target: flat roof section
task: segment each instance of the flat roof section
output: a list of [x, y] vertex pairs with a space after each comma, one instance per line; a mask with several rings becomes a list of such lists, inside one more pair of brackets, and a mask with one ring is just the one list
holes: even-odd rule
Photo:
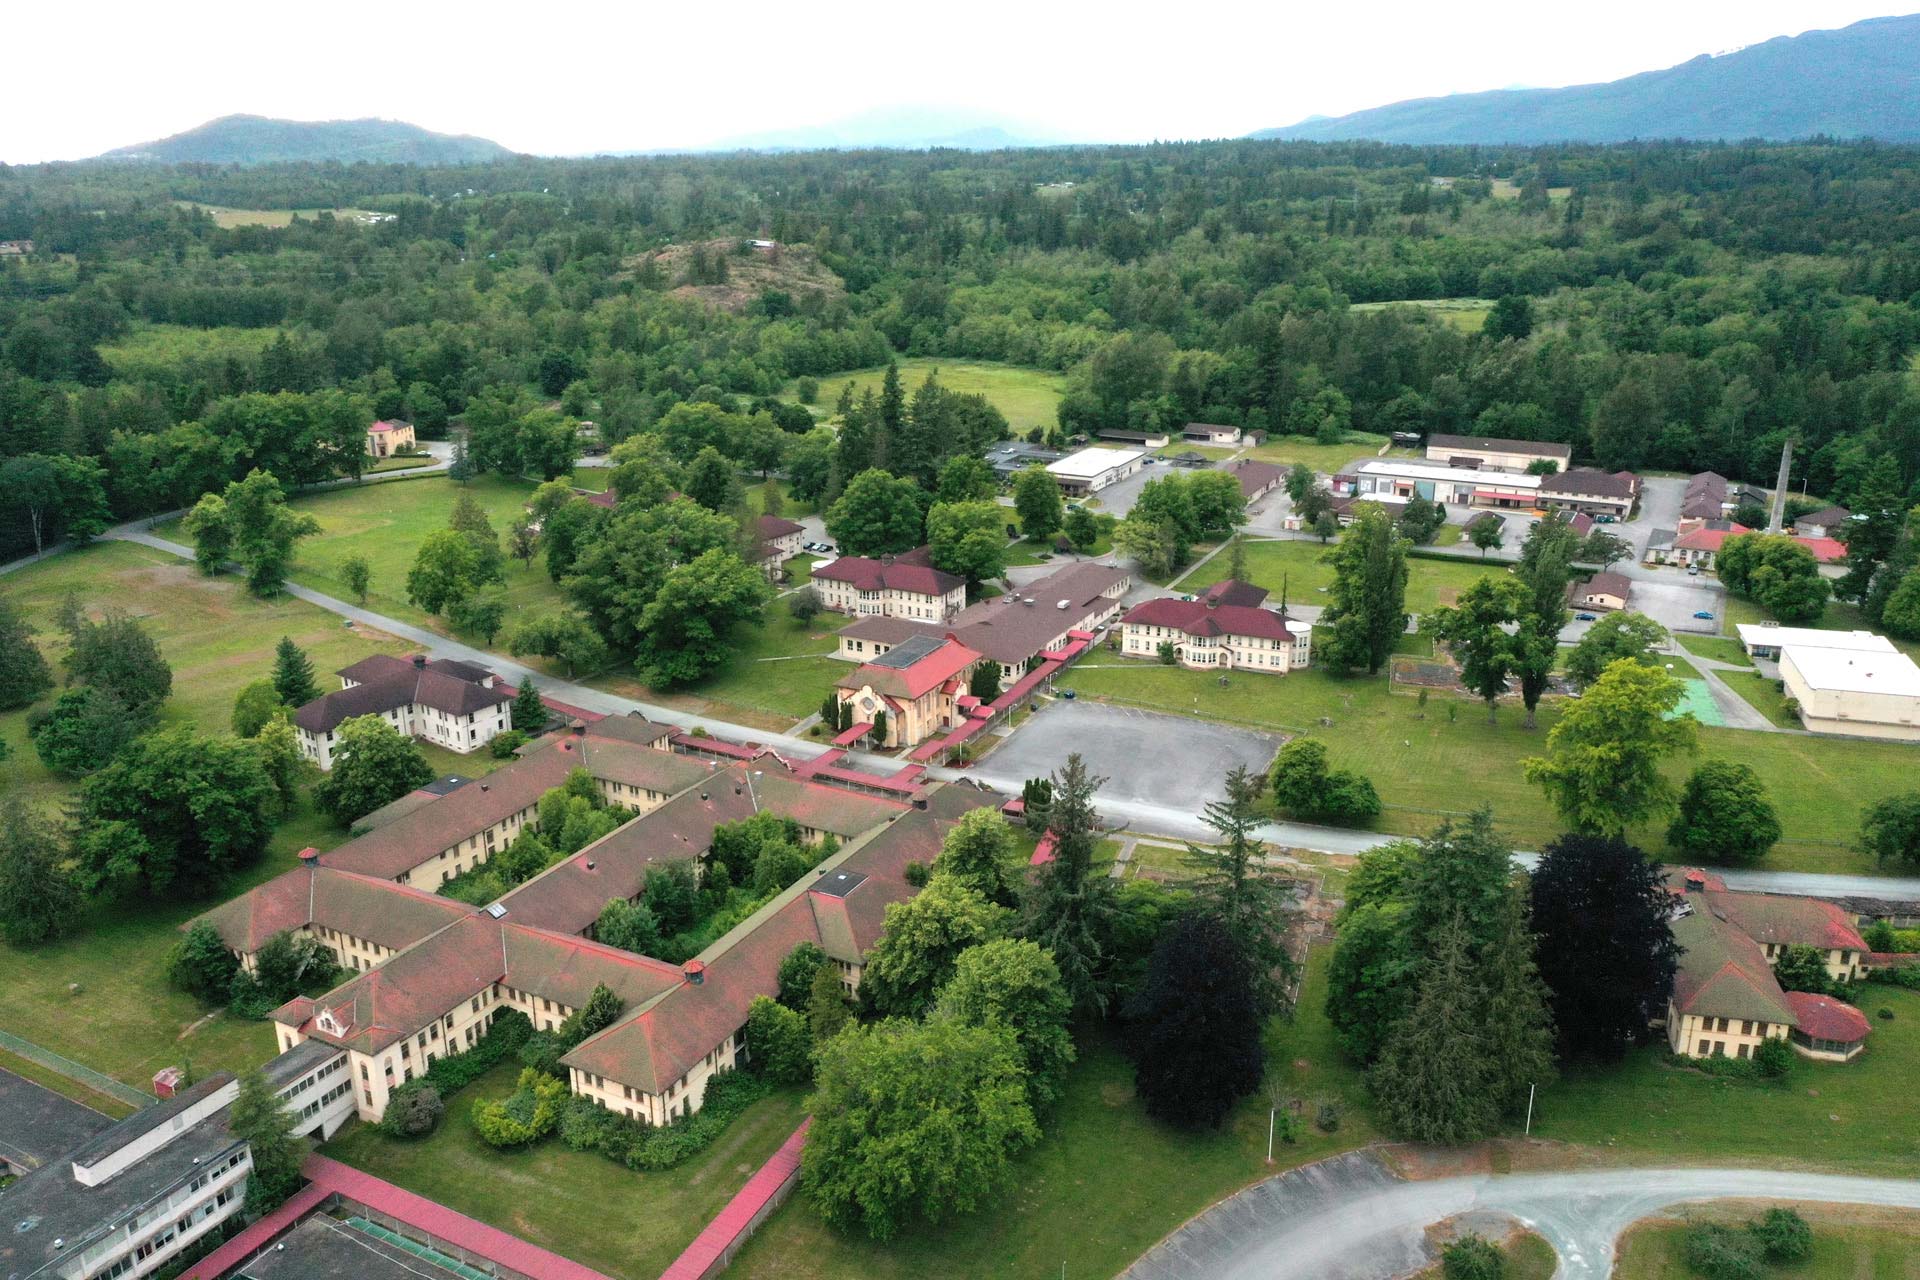
[[0, 1069], [0, 1162], [21, 1170], [31, 1170], [74, 1151], [113, 1125], [113, 1119], [11, 1072]]
[[1047, 466], [1047, 471], [1055, 476], [1071, 479], [1088, 479], [1139, 460], [1145, 456], [1145, 450], [1121, 449], [1093, 446], [1078, 451]]
[[442, 1265], [441, 1257], [389, 1242], [351, 1223], [316, 1215], [307, 1219], [239, 1271], [235, 1280], [465, 1280], [483, 1273], [467, 1267]]
[[1920, 697], [1920, 667], [1902, 653], [1870, 653], [1789, 645], [1782, 650], [1781, 661], [1793, 666], [1814, 691], [1849, 692], [1904, 697]]
[[1776, 647], [1792, 646], [1806, 648], [1885, 653], [1897, 652], [1896, 648], [1888, 638], [1866, 631], [1845, 631], [1790, 627], [1771, 624], [1740, 623], [1735, 628], [1741, 642], [1748, 646]]

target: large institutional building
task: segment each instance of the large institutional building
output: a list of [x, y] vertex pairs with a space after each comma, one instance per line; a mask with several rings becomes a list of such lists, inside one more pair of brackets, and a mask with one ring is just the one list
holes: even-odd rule
[[376, 654], [337, 671], [342, 687], [299, 707], [292, 717], [303, 755], [324, 770], [331, 769], [338, 728], [348, 718], [378, 714], [400, 732], [462, 754], [474, 752], [511, 727], [510, 705], [515, 691], [491, 672], [468, 663], [416, 654], [411, 660]]
[[1311, 625], [1261, 606], [1267, 594], [1263, 588], [1228, 580], [1216, 583], [1195, 599], [1162, 598], [1146, 601], [1130, 610], [1122, 621], [1122, 653], [1138, 657], [1155, 657], [1168, 645], [1176, 662], [1191, 668], [1216, 671], [1237, 670], [1279, 675], [1309, 666], [1311, 653]]
[[[377, 1121], [393, 1091], [438, 1058], [470, 1048], [503, 1010], [519, 1010], [540, 1030], [553, 1030], [603, 984], [620, 996], [626, 1011], [614, 1026], [584, 1042], [565, 1058], [571, 1090], [628, 1116], [663, 1124], [699, 1108], [708, 1078], [736, 1067], [748, 1050], [742, 1034], [751, 999], [776, 992], [778, 963], [801, 941], [821, 945], [854, 991], [888, 905], [912, 895], [907, 866], [931, 863], [954, 820], [1002, 798], [967, 784], [925, 785], [848, 773], [820, 760], [793, 766], [768, 751], [701, 756], [679, 751], [665, 728], [624, 716], [574, 727], [528, 745], [513, 764], [400, 814], [361, 836], [201, 917], [247, 965], [274, 933], [291, 932], [320, 939], [354, 976], [319, 999], [298, 998], [273, 1013], [280, 1049], [340, 1063], [352, 1111]], [[791, 820], [823, 859], [814, 870], [692, 960], [676, 965], [603, 945], [592, 938], [598, 917], [610, 899], [639, 900], [648, 870], [676, 861], [699, 867], [718, 827], [765, 812]], [[478, 910], [425, 892], [485, 862], [537, 819], [538, 798], [577, 770], [585, 770], [609, 800], [638, 815], [614, 832]]]
[[933, 568], [925, 546], [895, 557], [871, 558], [847, 555], [812, 569], [811, 583], [825, 608], [861, 618], [884, 617], [942, 624], [966, 607], [964, 578]]

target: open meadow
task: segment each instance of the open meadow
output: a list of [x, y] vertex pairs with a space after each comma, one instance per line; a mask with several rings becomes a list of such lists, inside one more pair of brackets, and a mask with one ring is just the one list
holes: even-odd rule
[[[1065, 387], [1065, 376], [1050, 371], [982, 361], [914, 357], [898, 361], [902, 387], [909, 398], [930, 373], [937, 372], [939, 383], [952, 392], [983, 395], [1007, 417], [1010, 426], [1021, 435], [1036, 426], [1050, 429], [1057, 425], [1057, 408]], [[820, 391], [814, 407], [823, 417], [831, 415], [843, 386], [851, 383], [856, 401], [869, 388], [879, 392], [886, 370], [882, 367], [820, 376], [818, 380]]]

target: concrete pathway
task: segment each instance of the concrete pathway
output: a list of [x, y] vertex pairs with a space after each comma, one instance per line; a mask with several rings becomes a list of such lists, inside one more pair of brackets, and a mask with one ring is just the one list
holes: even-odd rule
[[1739, 1169], [1618, 1169], [1547, 1174], [1480, 1175], [1420, 1181], [1403, 1180], [1374, 1152], [1364, 1150], [1306, 1166], [1255, 1185], [1200, 1214], [1123, 1272], [1122, 1280], [1384, 1280], [1431, 1264], [1423, 1241], [1426, 1227], [1458, 1215], [1511, 1218], [1547, 1239], [1560, 1257], [1556, 1280], [1595, 1280], [1612, 1275], [1617, 1238], [1630, 1224], [1678, 1204], [1736, 1197], [1920, 1208], [1920, 1181]]

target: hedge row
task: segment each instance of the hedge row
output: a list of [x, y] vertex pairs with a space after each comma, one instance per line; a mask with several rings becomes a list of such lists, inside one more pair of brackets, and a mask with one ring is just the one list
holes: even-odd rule
[[559, 1120], [561, 1140], [573, 1151], [595, 1151], [635, 1171], [660, 1171], [676, 1166], [709, 1147], [741, 1113], [773, 1091], [767, 1082], [748, 1072], [737, 1071], [709, 1078], [701, 1109], [666, 1126], [654, 1126], [607, 1109], [583, 1097], [572, 1098]]

